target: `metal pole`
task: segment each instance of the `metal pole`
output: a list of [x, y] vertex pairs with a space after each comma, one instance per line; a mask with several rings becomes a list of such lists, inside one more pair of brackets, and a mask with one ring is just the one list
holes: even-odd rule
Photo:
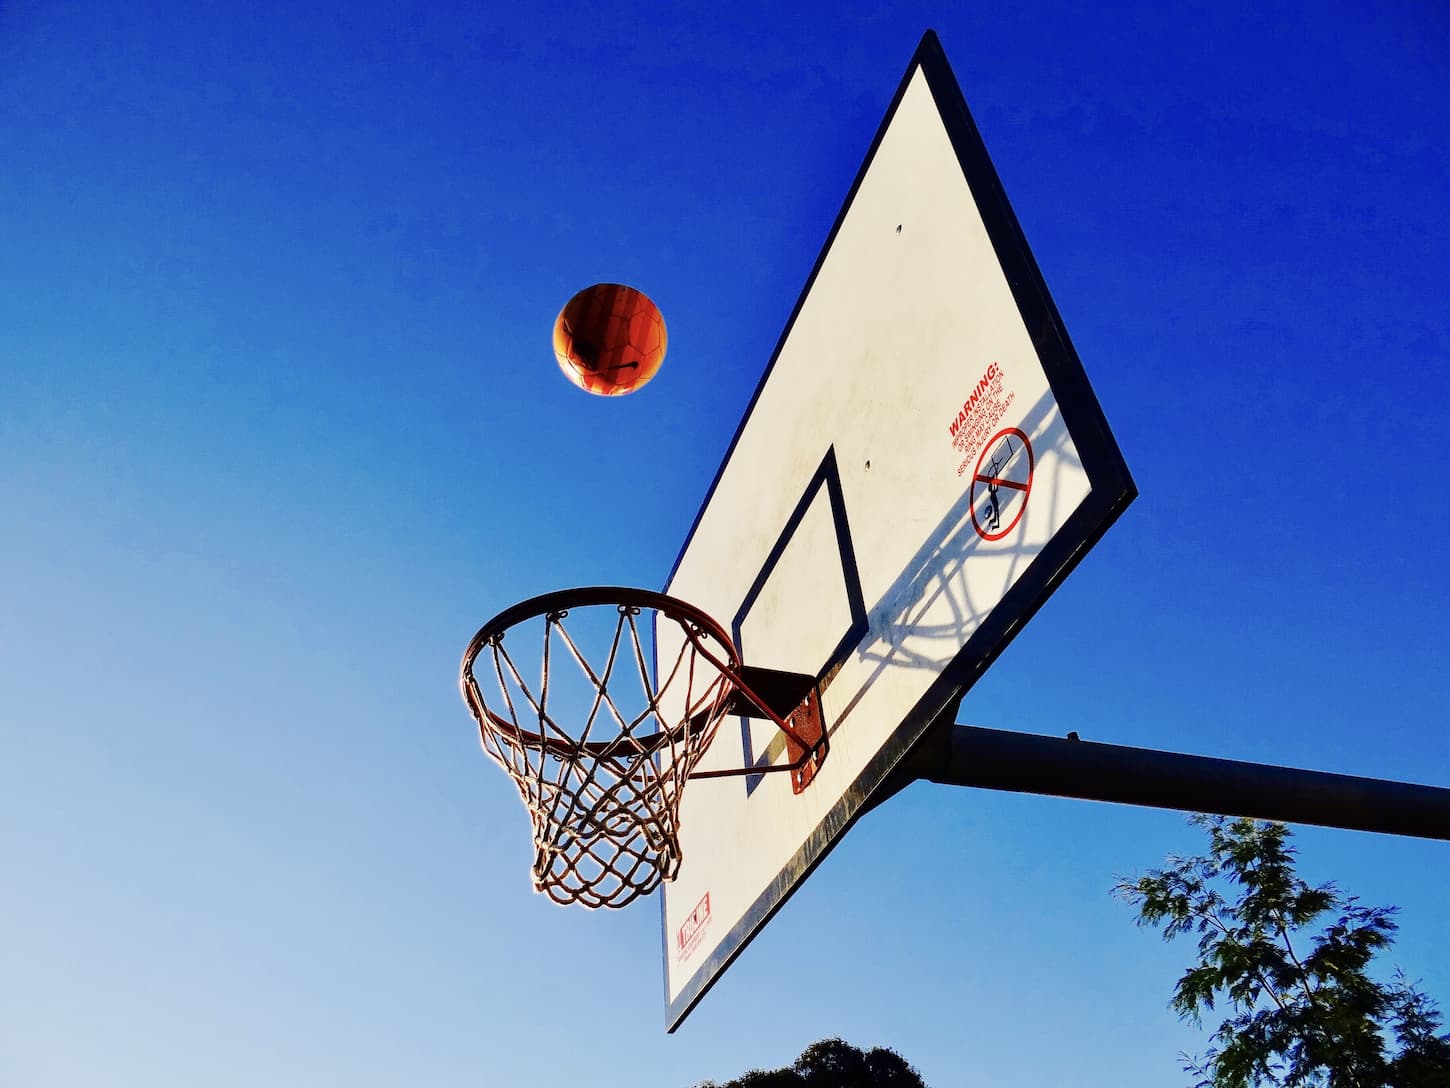
[[898, 781], [903, 785], [914, 777], [940, 783], [1318, 825], [1450, 841], [1450, 789], [1099, 743], [957, 725], [924, 739]]

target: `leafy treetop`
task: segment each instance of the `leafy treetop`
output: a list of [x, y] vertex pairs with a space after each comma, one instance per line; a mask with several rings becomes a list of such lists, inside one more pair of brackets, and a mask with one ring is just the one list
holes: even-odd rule
[[1438, 1034], [1441, 1018], [1435, 1003], [1397, 971], [1390, 981], [1375, 980], [1369, 969], [1374, 956], [1393, 945], [1396, 909], [1363, 905], [1331, 883], [1311, 886], [1297, 875], [1289, 830], [1284, 824], [1198, 815], [1192, 820], [1209, 834], [1209, 852], [1200, 856], [1168, 859], [1167, 867], [1118, 884], [1115, 893], [1138, 909], [1139, 924], [1160, 927], [1166, 940], [1195, 936], [1199, 959], [1179, 979], [1170, 1005], [1184, 1018], [1197, 1024], [1222, 1001], [1228, 1010], [1204, 1056], [1183, 1063], [1201, 1088], [1450, 1088], [1450, 1035]]
[[917, 1071], [893, 1049], [877, 1047], [865, 1052], [838, 1038], [828, 1038], [812, 1044], [789, 1067], [768, 1071], [754, 1070], [725, 1083], [703, 1082], [695, 1088], [927, 1088]]

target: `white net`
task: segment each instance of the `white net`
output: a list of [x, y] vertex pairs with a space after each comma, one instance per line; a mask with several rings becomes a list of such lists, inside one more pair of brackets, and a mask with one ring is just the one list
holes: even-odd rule
[[[681, 791], [728, 709], [738, 659], [727, 635], [711, 620], [660, 595], [628, 590], [629, 600], [596, 599], [609, 591], [573, 591], [531, 603], [547, 605], [530, 614], [527, 604], [502, 615], [478, 634], [463, 661], [463, 695], [478, 723], [484, 749], [513, 779], [532, 819], [535, 854], [532, 875], [535, 888], [561, 904], [621, 908], [676, 875], [680, 861], [678, 817]], [[644, 613], [652, 613], [655, 625], [676, 624], [682, 637], [663, 640], [671, 647], [669, 660], [652, 661], [655, 627], [641, 625]], [[542, 665], [536, 681], [527, 681], [518, 663], [542, 645]]]

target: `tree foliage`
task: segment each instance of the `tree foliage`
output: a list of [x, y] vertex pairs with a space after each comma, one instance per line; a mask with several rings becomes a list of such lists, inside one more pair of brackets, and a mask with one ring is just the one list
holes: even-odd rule
[[1118, 884], [1114, 892], [1138, 909], [1138, 924], [1161, 928], [1165, 939], [1196, 937], [1198, 959], [1177, 982], [1170, 1005], [1185, 1019], [1198, 1025], [1222, 1003], [1228, 1013], [1211, 1037], [1211, 1046], [1199, 1059], [1185, 1059], [1185, 1069], [1197, 1077], [1196, 1088], [1450, 1088], [1450, 1034], [1439, 1034], [1441, 1017], [1435, 1003], [1399, 972], [1386, 982], [1370, 975], [1371, 960], [1393, 945], [1396, 909], [1366, 906], [1329, 883], [1312, 887], [1297, 875], [1289, 828], [1282, 824], [1200, 815], [1192, 819], [1209, 834], [1209, 852], [1200, 856], [1168, 859], [1167, 867]]
[[917, 1071], [893, 1049], [877, 1047], [865, 1052], [838, 1038], [829, 1038], [813, 1043], [789, 1067], [768, 1071], [754, 1070], [725, 1083], [703, 1082], [695, 1088], [926, 1088]]

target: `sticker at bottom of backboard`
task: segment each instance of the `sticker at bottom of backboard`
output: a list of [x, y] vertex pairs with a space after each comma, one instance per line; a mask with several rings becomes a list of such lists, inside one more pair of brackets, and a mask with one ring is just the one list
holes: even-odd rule
[[707, 891], [690, 914], [680, 926], [677, 932], [676, 943], [677, 958], [681, 961], [686, 960], [698, 946], [708, 926], [710, 918], [710, 896]]

